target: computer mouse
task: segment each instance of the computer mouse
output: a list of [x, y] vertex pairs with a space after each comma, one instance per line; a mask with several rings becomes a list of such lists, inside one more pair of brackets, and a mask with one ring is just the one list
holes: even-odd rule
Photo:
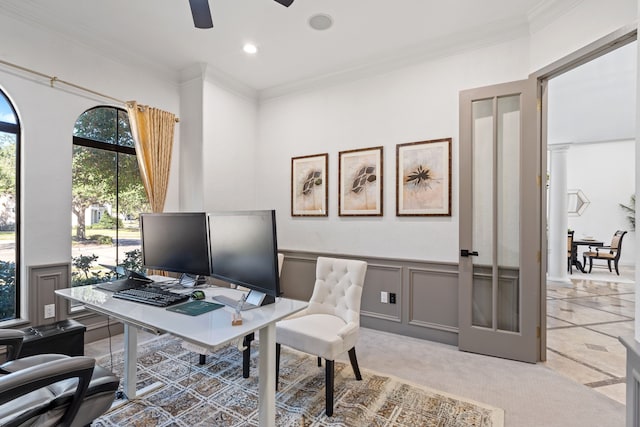
[[192, 299], [197, 300], [201, 300], [205, 298], [205, 293], [201, 290], [196, 290], [192, 292], [191, 297]]

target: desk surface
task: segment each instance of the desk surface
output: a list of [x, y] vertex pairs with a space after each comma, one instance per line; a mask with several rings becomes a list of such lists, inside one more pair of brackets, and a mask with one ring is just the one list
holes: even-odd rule
[[[283, 298], [278, 298], [274, 304], [270, 304], [254, 309], [242, 312], [243, 324], [238, 326], [231, 326], [233, 309], [226, 307], [196, 316], [191, 316], [169, 311], [165, 308], [113, 298], [111, 292], [98, 289], [93, 285], [55, 290], [56, 295], [81, 303], [91, 310], [114, 317], [130, 325], [159, 332], [167, 332], [200, 346], [212, 349], [247, 335], [303, 309], [307, 306], [307, 302]], [[218, 287], [203, 288], [206, 296], [205, 300], [213, 302], [212, 296], [221, 294], [237, 298], [241, 294], [236, 290]], [[184, 292], [190, 293], [193, 289], [185, 289]]]

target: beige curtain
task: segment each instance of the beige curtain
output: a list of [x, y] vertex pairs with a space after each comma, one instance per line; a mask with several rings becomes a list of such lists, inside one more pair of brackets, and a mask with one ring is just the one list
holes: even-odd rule
[[138, 105], [136, 101], [130, 101], [126, 103], [132, 135], [134, 139], [138, 162], [142, 180], [153, 212], [163, 212], [168, 185], [174, 133], [176, 118], [174, 114], [144, 105]]

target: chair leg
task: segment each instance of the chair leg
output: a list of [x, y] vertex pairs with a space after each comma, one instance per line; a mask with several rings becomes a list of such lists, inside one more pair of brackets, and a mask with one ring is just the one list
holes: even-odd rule
[[275, 384], [276, 392], [278, 389], [278, 382], [279, 374], [280, 358], [281, 348], [281, 344], [277, 343], [276, 344], [276, 379]]
[[593, 258], [590, 257], [589, 260], [589, 273], [591, 273], [593, 264]]
[[608, 268], [610, 272], [612, 272], [611, 261], [612, 260], [607, 260]]
[[320, 367], [322, 366], [322, 359], [321, 357], [317, 357], [317, 366]]
[[250, 369], [251, 341], [253, 341], [255, 337], [254, 333], [245, 336], [243, 340], [243, 346], [246, 347], [243, 351], [243, 378], [249, 378], [250, 374]]
[[326, 383], [325, 388], [326, 388], [325, 399], [326, 400], [325, 407], [325, 411], [327, 416], [333, 416], [334, 385], [334, 360], [325, 360]]
[[349, 357], [355, 376], [357, 380], [362, 380], [362, 378], [358, 365], [356, 356], [355, 347], [352, 347], [348, 352]]
[[614, 261], [615, 270], [617, 275], [619, 276], [618, 261], [616, 261], [618, 260]]
[[199, 363], [200, 365], [204, 365], [206, 362], [206, 355], [204, 354], [199, 354]]

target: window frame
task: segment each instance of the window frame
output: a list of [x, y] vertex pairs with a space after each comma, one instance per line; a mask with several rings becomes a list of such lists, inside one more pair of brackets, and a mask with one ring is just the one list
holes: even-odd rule
[[22, 164], [21, 160], [22, 154], [21, 134], [22, 128], [19, 116], [10, 98], [5, 91], [0, 88], [0, 94], [5, 100], [13, 113], [16, 123], [11, 123], [0, 121], [0, 132], [7, 133], [15, 135], [16, 140], [15, 145], [15, 229], [15, 259], [14, 286], [15, 297], [14, 318], [0, 321], [0, 325], [7, 325], [17, 323], [24, 321], [22, 310], [25, 305], [22, 300], [23, 294], [22, 290], [21, 249], [22, 238], [21, 229], [22, 218], [21, 214], [22, 184], [21, 176]]
[[[116, 125], [116, 129], [115, 142], [106, 142], [75, 135], [72, 136], [72, 147], [79, 146], [98, 150], [102, 150], [113, 153], [117, 156], [121, 154], [137, 156], [135, 147], [124, 145], [119, 143], [120, 139], [121, 131], [120, 127]], [[116, 192], [115, 203], [116, 218], [120, 211], [120, 204], [119, 200], [120, 184], [119, 176], [120, 172], [120, 162], [117, 158], [115, 162]], [[115, 119], [117, 121], [120, 113], [128, 114], [125, 109], [109, 105], [99, 105], [88, 109], [79, 115], [77, 120], [84, 115], [96, 109], [111, 109], [116, 112]], [[76, 313], [78, 311], [84, 309], [84, 306], [77, 306], [75, 307], [70, 307], [70, 312]], [[118, 250], [119, 246], [117, 242], [115, 245], [116, 257], [116, 264], [119, 260], [118, 256]], [[116, 242], [119, 241], [120, 228], [116, 226]]]

